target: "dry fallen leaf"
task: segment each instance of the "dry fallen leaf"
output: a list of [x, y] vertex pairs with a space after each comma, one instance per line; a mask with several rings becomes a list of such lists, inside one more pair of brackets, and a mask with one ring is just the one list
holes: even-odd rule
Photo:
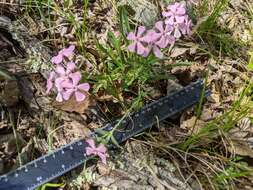
[[229, 152], [237, 154], [243, 156], [248, 156], [252, 158], [253, 158], [253, 149], [251, 148], [250, 147], [246, 142], [242, 141], [232, 140], [232, 144], [228, 147]]
[[0, 89], [0, 103], [4, 105], [5, 106], [13, 106], [17, 103], [19, 99], [20, 93], [17, 81], [15, 80], [8, 80], [1, 84]]
[[191, 132], [195, 133], [193, 134], [198, 133], [199, 130], [204, 126], [205, 122], [201, 120], [197, 119], [197, 120], [196, 122], [196, 118], [194, 115], [193, 117], [187, 120], [183, 121], [183, 122], [180, 126], [180, 128], [185, 129], [187, 129], [189, 133], [193, 133]]
[[81, 101], [82, 102], [77, 102], [74, 96], [73, 96], [67, 101], [59, 102], [55, 101], [53, 102], [53, 106], [59, 109], [70, 112], [84, 113], [88, 108], [90, 106], [94, 104], [94, 100], [93, 100], [87, 95], [85, 100]]
[[180, 48], [176, 47], [172, 49], [170, 57], [175, 58], [180, 56], [186, 53], [187, 50], [189, 50], [189, 48]]

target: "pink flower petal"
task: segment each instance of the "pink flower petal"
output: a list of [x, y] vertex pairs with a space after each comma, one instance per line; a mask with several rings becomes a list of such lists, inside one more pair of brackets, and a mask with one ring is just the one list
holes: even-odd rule
[[162, 12], [163, 17], [169, 17], [173, 15], [173, 13], [168, 11], [163, 11], [165, 12]]
[[99, 152], [97, 155], [99, 156], [103, 164], [106, 164], [106, 155], [102, 153]]
[[144, 26], [139, 26], [137, 32], [137, 37], [141, 37], [142, 34], [146, 31], [146, 27]]
[[174, 45], [174, 44], [176, 40], [174, 36], [170, 35], [169, 34], [166, 38], [168, 42], [168, 44]]
[[135, 34], [133, 33], [135, 32], [130, 32], [127, 37], [128, 40], [135, 40], [136, 38]]
[[63, 56], [64, 55], [66, 57], [71, 57], [69, 56], [73, 55], [75, 47], [74, 45], [70, 45], [68, 48], [64, 48], [61, 52]]
[[164, 31], [164, 22], [163, 21], [159, 21], [155, 23], [155, 28], [157, 28], [162, 34]]
[[95, 147], [96, 149], [95, 142], [94, 140], [90, 138], [91, 139], [87, 139], [86, 141], [90, 147], [94, 149]]
[[135, 52], [137, 43], [135, 42], [134, 42], [128, 46], [128, 50], [131, 52]]
[[177, 9], [177, 14], [182, 15], [186, 14], [186, 10], [183, 4], [181, 4]]
[[153, 30], [149, 30], [148, 32], [147, 30], [147, 34], [141, 38], [140, 37], [140, 41], [146, 42], [147, 43], [151, 43], [155, 41], [157, 39], [154, 39], [154, 36], [155, 34], [160, 35]]
[[171, 5], [169, 5], [167, 9], [173, 12], [174, 13], [176, 13], [177, 10], [180, 5], [180, 4], [176, 2], [177, 3], [175, 3]]
[[137, 54], [142, 55], [145, 51], [146, 50], [144, 46], [139, 42], [137, 42]]
[[154, 46], [153, 49], [153, 51], [156, 57], [162, 59], [163, 58], [163, 54], [157, 46]]
[[94, 154], [92, 155], [96, 154], [96, 153], [93, 148], [89, 147], [86, 147], [86, 153], [88, 156]]
[[81, 79], [81, 73], [79, 72], [74, 72], [76, 73], [72, 73], [68, 76], [72, 79], [73, 83], [73, 86], [77, 86], [77, 85]]
[[89, 83], [81, 83], [83, 84], [79, 84], [78, 87], [77, 85], [78, 89], [85, 91], [87, 91], [88, 92], [90, 88], [90, 87]]
[[63, 101], [63, 98], [61, 93], [59, 91], [57, 94], [56, 101], [61, 102]]
[[75, 91], [75, 93], [76, 101], [79, 102], [83, 101], [86, 97], [86, 95], [85, 95], [79, 91]]
[[53, 71], [51, 71], [49, 75], [49, 80], [53, 80], [56, 75], [57, 74]]
[[73, 83], [72, 81], [68, 79], [65, 79], [60, 82], [60, 86], [63, 88], [69, 89], [73, 89], [74, 88]]
[[165, 29], [166, 34], [171, 34], [174, 29], [175, 28], [171, 25], [167, 25], [166, 24]]
[[165, 36], [162, 36], [159, 41], [156, 42], [157, 45], [161, 48], [166, 48], [168, 44], [168, 42]]
[[185, 16], [175, 16], [176, 22], [176, 23], [180, 24], [184, 22], [185, 18]]
[[144, 53], [142, 55], [143, 57], [147, 57], [150, 53], [152, 49], [152, 45], [149, 45], [146, 49]]
[[105, 153], [107, 149], [106, 148], [104, 145], [105, 144], [101, 144], [97, 147], [97, 151], [101, 153]]
[[169, 18], [165, 20], [165, 24], [174, 25], [174, 16], [173, 16], [169, 17]]
[[76, 64], [72, 61], [71, 61], [67, 63], [66, 73], [68, 74], [74, 70], [76, 66]]
[[65, 79], [61, 77], [57, 78], [55, 80], [55, 85], [58, 91], [62, 91], [62, 87], [61, 84]]
[[61, 76], [65, 76], [66, 73], [64, 67], [60, 65], [56, 65], [58, 66], [56, 67], [55, 72]]
[[74, 91], [73, 89], [67, 89], [67, 90], [62, 92], [63, 98], [65, 100], [69, 100], [72, 95]]
[[52, 57], [51, 62], [55, 64], [58, 64], [62, 62], [63, 58], [61, 54], [57, 54], [59, 55]]
[[49, 94], [53, 86], [53, 84], [52, 80], [47, 80], [47, 85], [46, 86], [47, 90], [46, 88], [46, 94]]
[[49, 78], [47, 80], [47, 86], [46, 84], [47, 91], [46, 89], [46, 94], [50, 94], [49, 93], [53, 87], [53, 81], [55, 77], [56, 74], [53, 70], [51, 73], [50, 71]]
[[174, 33], [174, 37], [176, 38], [180, 38], [181, 36], [181, 34], [178, 28], [176, 26]]

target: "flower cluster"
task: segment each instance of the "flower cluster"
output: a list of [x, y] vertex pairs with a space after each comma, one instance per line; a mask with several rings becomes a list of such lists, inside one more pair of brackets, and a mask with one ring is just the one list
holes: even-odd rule
[[184, 35], [190, 35], [191, 33], [192, 22], [186, 12], [186, 9], [183, 3], [176, 3], [169, 5], [166, 10], [162, 13], [164, 20], [159, 21], [155, 23], [155, 25], [152, 29], [148, 30], [143, 26], [139, 26], [135, 32], [130, 32], [127, 37], [128, 41], [129, 40], [133, 42], [127, 47], [130, 52], [135, 52], [140, 56], [147, 57], [152, 51], [156, 57], [160, 58], [164, 57], [161, 51], [162, 48], [166, 48], [168, 45], [173, 46], [175, 42], [179, 38]]
[[[76, 46], [72, 45], [67, 48], [65, 48], [59, 51], [58, 54], [51, 59], [52, 63], [54, 63], [54, 70], [52, 71], [51, 72], [47, 81], [47, 88], [46, 93], [49, 94], [51, 90], [54, 86], [57, 91], [57, 94], [56, 101], [61, 102], [64, 100], [69, 100], [72, 95], [74, 94], [77, 102], [83, 101], [86, 97], [85, 92], [89, 92], [90, 86], [88, 83], [84, 83], [80, 84], [79, 83], [81, 79], [81, 73], [78, 71], [76, 71], [76, 64], [72, 61], [70, 59], [72, 55], [73, 57], [75, 47]], [[68, 60], [67, 64], [63, 64], [65, 59], [69, 59]]]
[[86, 153], [88, 156], [91, 155], [99, 156], [102, 162], [102, 163], [106, 164], [106, 158], [107, 156], [106, 151], [106, 147], [102, 144], [101, 144], [96, 147], [95, 142], [93, 139], [89, 139], [85, 141], [87, 142], [86, 143], [90, 146], [86, 147]]

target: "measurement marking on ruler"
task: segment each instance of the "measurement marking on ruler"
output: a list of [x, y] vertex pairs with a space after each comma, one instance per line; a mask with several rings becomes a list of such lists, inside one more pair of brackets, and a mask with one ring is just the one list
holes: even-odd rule
[[41, 181], [42, 179], [42, 177], [40, 176], [36, 178], [37, 181]]

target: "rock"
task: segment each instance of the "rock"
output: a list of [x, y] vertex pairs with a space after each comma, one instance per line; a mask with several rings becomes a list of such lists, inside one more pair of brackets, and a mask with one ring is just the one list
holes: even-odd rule
[[134, 17], [135, 20], [145, 25], [146, 26], [150, 26], [154, 24], [158, 19], [158, 7], [156, 6], [151, 2], [147, 0], [121, 0], [120, 2], [119, 0], [118, 6], [126, 6], [131, 8], [135, 12]]

